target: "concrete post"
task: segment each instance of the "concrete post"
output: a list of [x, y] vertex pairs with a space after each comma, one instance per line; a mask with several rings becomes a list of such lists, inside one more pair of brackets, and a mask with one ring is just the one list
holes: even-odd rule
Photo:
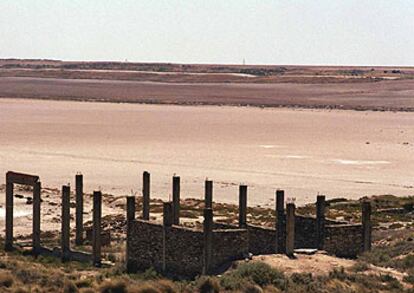
[[81, 174], [77, 174], [75, 178], [76, 184], [76, 232], [75, 241], [76, 245], [82, 245], [83, 241], [83, 175]]
[[40, 239], [40, 235], [41, 229], [40, 231], [41, 215], [41, 184], [42, 183], [38, 182], [33, 186], [33, 215], [32, 246], [33, 252], [36, 256], [40, 251], [40, 245], [41, 247]]
[[317, 196], [316, 209], [316, 228], [317, 248], [321, 250], [324, 246], [325, 230], [325, 210], [326, 204], [324, 195], [319, 195]]
[[286, 239], [286, 255], [293, 258], [294, 254], [295, 232], [295, 204], [293, 203], [288, 203], [286, 207], [286, 228], [287, 232]]
[[239, 227], [242, 228], [246, 228], [247, 224], [247, 186], [245, 185], [240, 185], [239, 188]]
[[164, 202], [163, 205], [163, 225], [166, 227], [170, 227], [174, 224], [173, 221], [174, 223], [173, 213], [174, 215], [173, 207], [173, 203], [169, 202]]
[[62, 211], [61, 218], [62, 216], [61, 222], [62, 226], [61, 227], [61, 242], [62, 256], [62, 260], [64, 261], [68, 260], [70, 251], [70, 187], [68, 186], [62, 186]]
[[213, 231], [213, 210], [210, 208], [205, 208], [204, 211], [204, 221], [203, 225], [204, 241], [204, 246], [203, 259], [204, 257], [202, 274], [206, 275], [210, 274], [212, 253]]
[[205, 208], [212, 208], [213, 194], [213, 181], [209, 180], [206, 180], [205, 183]]
[[126, 206], [127, 213], [127, 217], [126, 215], [127, 221], [127, 236], [126, 251], [126, 255], [127, 265], [126, 263], [127, 271], [128, 273], [132, 273], [135, 272], [136, 267], [135, 262], [134, 262], [129, 258], [130, 252], [130, 248], [131, 242], [130, 244], [131, 238], [130, 240], [131, 234], [131, 222], [136, 219], [135, 218], [135, 196], [128, 196], [127, 199], [127, 208]]
[[362, 204], [362, 214], [363, 244], [363, 252], [371, 250], [371, 234], [372, 230], [371, 219], [371, 203], [368, 201], [364, 201]]
[[6, 227], [5, 250], [10, 252], [13, 248], [13, 190], [14, 186], [12, 182], [9, 182], [6, 178], [6, 217], [5, 221]]
[[135, 196], [127, 196], [127, 223], [129, 223], [135, 219]]
[[165, 273], [167, 269], [166, 260], [167, 241], [166, 239], [167, 229], [171, 227], [173, 224], [173, 216], [174, 212], [173, 207], [173, 203], [171, 202], [164, 202], [163, 205], [163, 236], [162, 257], [162, 269]]
[[92, 241], [93, 257], [93, 265], [97, 267], [101, 267], [101, 227], [102, 205], [102, 193], [99, 191], [94, 191], [93, 196], [93, 237]]
[[180, 219], [180, 177], [178, 176], [173, 176], [173, 220], [174, 218], [173, 224], [175, 225], [179, 225]]
[[150, 210], [150, 173], [146, 171], [143, 174], [143, 187], [142, 191], [143, 199], [143, 219], [145, 220], [149, 220]]
[[276, 193], [276, 218], [277, 216], [276, 231], [277, 253], [285, 253], [286, 251], [286, 219], [284, 211], [284, 190], [277, 190]]

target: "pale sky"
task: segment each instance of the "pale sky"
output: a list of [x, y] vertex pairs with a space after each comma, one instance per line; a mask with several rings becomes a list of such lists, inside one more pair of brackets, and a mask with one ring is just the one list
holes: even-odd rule
[[414, 0], [305, 0], [301, 1], [263, 0], [179, 1], [95, 0], [0, 0], [0, 58], [43, 58], [69, 60], [105, 60], [147, 62], [206, 63], [224, 63], [241, 64], [245, 58], [247, 64], [362, 65], [414, 65]]

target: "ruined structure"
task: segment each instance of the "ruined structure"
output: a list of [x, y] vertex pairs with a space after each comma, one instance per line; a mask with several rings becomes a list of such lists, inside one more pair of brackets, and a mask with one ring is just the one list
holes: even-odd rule
[[[100, 191], [94, 193], [93, 198], [94, 202], [93, 211], [93, 228], [92, 255], [71, 250], [70, 245], [70, 201], [71, 193], [69, 184], [62, 186], [61, 219], [61, 243], [60, 251], [58, 251], [41, 246], [40, 232], [41, 232], [40, 222], [41, 212], [41, 184], [38, 176], [19, 173], [9, 171], [6, 174], [6, 229], [5, 250], [9, 251], [13, 249], [13, 212], [14, 184], [28, 185], [33, 187], [33, 221], [32, 244], [32, 253], [36, 255], [43, 254], [51, 255], [61, 257], [62, 261], [74, 260], [85, 261], [92, 261], [94, 265], [100, 266], [101, 260], [101, 244], [100, 240], [101, 230], [101, 200], [102, 195]], [[79, 173], [76, 177], [76, 244], [83, 242], [83, 177]]]
[[[292, 201], [285, 205], [285, 191], [276, 190], [276, 220], [273, 228], [250, 225], [247, 220], [248, 189], [246, 185], [239, 185], [239, 223], [235, 226], [214, 221], [213, 198], [213, 183], [210, 179], [205, 181], [205, 204], [203, 212], [203, 228], [193, 229], [180, 226], [180, 177], [173, 176], [172, 201], [163, 203], [163, 223], [150, 221], [150, 174], [144, 171], [142, 195], [143, 209], [141, 218], [136, 218], [136, 201], [134, 196], [127, 197], [126, 231], [127, 231], [126, 259], [127, 271], [133, 272], [150, 268], [180, 276], [191, 276], [220, 272], [234, 260], [246, 258], [250, 255], [282, 253], [294, 258], [295, 248], [311, 248], [323, 250], [330, 254], [343, 257], [353, 257], [371, 248], [371, 207], [369, 202], [362, 202], [362, 224], [353, 224], [325, 219], [325, 196], [318, 195], [316, 202], [316, 217], [298, 215], [295, 211], [295, 205]], [[71, 191], [69, 185], [62, 186], [61, 221], [61, 245], [59, 253], [41, 246], [40, 235], [40, 222], [41, 184], [38, 176], [10, 172], [6, 173], [6, 234], [5, 249], [10, 251], [13, 247], [13, 184], [21, 184], [33, 186], [33, 220], [32, 249], [34, 254], [46, 253], [61, 257], [62, 261], [74, 260], [91, 261], [97, 267], [101, 266], [101, 257], [102, 233], [101, 229], [102, 207], [102, 194], [99, 190], [93, 193], [92, 255], [73, 251], [70, 246], [70, 209]], [[77, 173], [75, 198], [76, 202], [76, 234], [75, 245], [83, 243], [83, 176]]]
[[243, 185], [239, 186], [239, 225], [231, 225], [214, 222], [212, 205], [213, 189], [213, 182], [207, 179], [205, 183], [205, 201], [203, 229], [191, 229], [179, 225], [179, 180], [177, 175], [173, 177], [173, 201], [164, 203], [163, 210], [163, 223], [148, 221], [149, 217], [141, 219], [135, 218], [135, 211], [132, 206], [135, 199], [128, 198], [127, 217], [128, 221], [127, 236], [127, 266], [129, 273], [153, 267], [157, 270], [181, 276], [194, 276], [200, 274], [209, 274], [218, 272], [234, 260], [245, 258], [249, 253], [256, 254], [264, 254], [283, 253], [293, 258], [295, 249], [300, 248], [311, 248], [325, 250], [330, 254], [345, 257], [354, 257], [362, 252], [370, 249], [371, 235], [370, 212], [369, 203], [363, 203], [363, 224], [352, 224], [344, 222], [329, 220], [325, 218], [325, 196], [317, 196], [316, 217], [304, 216], [295, 214], [295, 203], [288, 203], [285, 209], [285, 194], [283, 190], [276, 190], [276, 219], [275, 228], [271, 228], [256, 226], [247, 223], [247, 186]]

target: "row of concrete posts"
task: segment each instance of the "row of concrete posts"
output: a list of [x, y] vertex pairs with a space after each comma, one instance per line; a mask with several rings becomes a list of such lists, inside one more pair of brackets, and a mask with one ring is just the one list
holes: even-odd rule
[[[12, 172], [7, 172], [6, 177], [6, 229], [5, 250], [9, 251], [13, 249], [13, 212], [14, 184], [28, 185], [33, 187], [33, 216], [32, 251], [35, 256], [43, 252], [41, 245], [40, 233], [41, 213], [41, 184], [38, 176], [24, 174]], [[62, 186], [61, 219], [61, 257], [64, 262], [72, 258], [72, 252], [70, 246], [70, 195], [71, 191], [69, 185]], [[92, 239], [92, 261], [95, 266], [101, 266], [101, 228], [102, 206], [102, 193], [96, 190], [93, 194], [93, 216]], [[82, 245], [84, 241], [83, 212], [83, 174], [77, 174], [75, 179], [76, 183], [75, 202], [76, 200], [76, 212], [75, 245]]]

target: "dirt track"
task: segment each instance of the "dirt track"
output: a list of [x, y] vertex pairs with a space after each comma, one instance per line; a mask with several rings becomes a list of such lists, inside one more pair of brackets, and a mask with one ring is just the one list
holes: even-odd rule
[[414, 111], [414, 80], [396, 80], [373, 82], [322, 84], [279, 83], [269, 84], [237, 83], [173, 83], [109, 80], [73, 79], [39, 78], [25, 77], [0, 77], [0, 97], [18, 98], [97, 101], [112, 102], [177, 104], [237, 105], [247, 105], [265, 107], [293, 107], [316, 108], [329, 108], [367, 110]]

